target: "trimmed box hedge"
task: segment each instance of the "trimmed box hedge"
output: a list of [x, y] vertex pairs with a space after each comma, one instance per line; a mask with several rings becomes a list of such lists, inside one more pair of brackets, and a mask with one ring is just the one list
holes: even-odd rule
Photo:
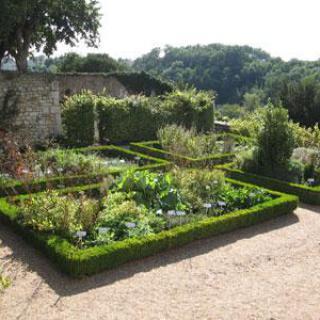
[[[252, 225], [282, 215], [291, 213], [296, 209], [298, 202], [297, 196], [287, 195], [271, 191], [270, 192], [274, 199], [248, 209], [235, 211], [219, 217], [212, 217], [196, 222], [191, 223], [168, 230], [154, 235], [150, 235], [142, 238], [134, 238], [109, 244], [84, 249], [80, 249], [74, 246], [65, 239], [57, 235], [38, 233], [19, 224], [17, 220], [18, 208], [8, 202], [8, 198], [0, 198], [0, 221], [10, 225], [17, 232], [21, 235], [29, 242], [39, 249], [59, 267], [64, 272], [74, 277], [78, 277], [94, 274], [103, 270], [114, 268], [129, 261], [143, 258], [166, 250], [184, 245], [193, 241], [209, 237]], [[60, 193], [66, 193], [97, 189], [100, 185], [95, 185], [65, 189]], [[254, 186], [227, 179], [227, 181], [235, 185], [255, 188]], [[16, 198], [26, 197], [21, 195]]]
[[225, 171], [227, 176], [233, 179], [248, 183], [254, 184], [258, 186], [298, 196], [300, 200], [304, 203], [314, 205], [320, 205], [320, 186], [313, 187], [305, 185], [293, 183], [288, 182], [268, 177], [247, 172], [234, 168], [234, 163], [228, 163], [230, 164], [219, 165], [215, 168]]
[[[117, 175], [126, 169], [120, 169], [112, 170], [105, 173], [101, 174], [75, 175], [65, 176], [60, 176], [37, 179], [29, 182], [12, 181], [0, 186], [0, 196], [14, 195], [32, 192], [38, 192], [47, 188], [63, 188], [72, 186], [89, 184], [99, 182], [101, 182], [103, 178], [110, 174], [113, 175]], [[70, 149], [82, 153], [99, 152], [103, 152], [105, 156], [114, 157], [123, 157], [127, 159], [134, 159], [138, 157], [143, 161], [148, 162], [147, 164], [133, 169], [136, 170], [157, 170], [164, 169], [170, 165], [169, 162], [162, 159], [158, 159], [141, 153], [132, 151], [122, 147], [110, 145], [111, 146], [94, 146], [74, 149]]]
[[[163, 159], [172, 160], [176, 159], [183, 162], [188, 166], [192, 167], [196, 167], [211, 166], [231, 162], [234, 160], [236, 153], [226, 153], [214, 154], [209, 156], [198, 158], [194, 158], [186, 156], [171, 153], [162, 149], [159, 141], [155, 140], [156, 141], [148, 141], [135, 143], [135, 142], [129, 143], [132, 150], [146, 154], [154, 157]], [[250, 143], [252, 139], [233, 134], [226, 133], [222, 134], [218, 134], [217, 136], [226, 136], [234, 138], [236, 141], [241, 142]]]

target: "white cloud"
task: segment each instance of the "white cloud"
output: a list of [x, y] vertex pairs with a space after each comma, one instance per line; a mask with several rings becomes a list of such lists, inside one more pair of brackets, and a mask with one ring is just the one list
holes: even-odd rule
[[308, 60], [314, 60], [320, 58], [320, 43], [318, 39], [318, 32], [320, 28], [320, 20], [318, 16], [320, 9], [320, 0], [314, 0], [271, 0], [267, 1], [257, 0], [164, 0], [160, 1], [150, 0], [100, 0], [103, 14], [100, 45], [98, 49], [90, 49], [80, 44], [77, 48], [67, 48], [61, 45], [58, 54], [71, 51], [76, 51], [80, 53], [95, 52], [106, 52], [115, 57], [134, 58], [158, 46], [163, 47], [167, 44], [175, 46], [216, 43], [245, 45], [245, 44], [264, 49], [274, 56], [280, 56], [284, 59], [298, 58]]

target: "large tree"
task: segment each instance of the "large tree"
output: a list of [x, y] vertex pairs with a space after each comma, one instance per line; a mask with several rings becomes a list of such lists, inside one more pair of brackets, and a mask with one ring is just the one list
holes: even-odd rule
[[32, 49], [41, 50], [47, 55], [51, 55], [56, 48], [57, 43], [61, 42], [74, 47], [82, 38], [88, 46], [95, 46], [98, 39], [98, 30], [100, 26], [100, 10], [97, 0], [1, 0], [0, 21], [0, 60], [5, 55], [10, 55], [14, 57], [19, 71], [23, 72], [27, 71], [27, 59]]

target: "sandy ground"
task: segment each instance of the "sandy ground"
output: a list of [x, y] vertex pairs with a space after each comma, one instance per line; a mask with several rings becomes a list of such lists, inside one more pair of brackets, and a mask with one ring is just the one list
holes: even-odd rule
[[12, 286], [0, 295], [0, 320], [19, 319], [60, 319], [201, 319], [316, 319], [320, 319], [320, 208], [310, 207], [299, 208], [294, 215], [288, 215], [266, 223], [210, 239], [194, 243], [178, 249], [123, 266], [117, 270], [105, 272], [92, 277], [80, 280], [73, 280], [62, 275], [53, 268], [47, 259], [27, 245], [17, 236], [4, 227], [0, 225], [0, 239], [2, 243], [0, 250], [1, 263], [13, 280]]

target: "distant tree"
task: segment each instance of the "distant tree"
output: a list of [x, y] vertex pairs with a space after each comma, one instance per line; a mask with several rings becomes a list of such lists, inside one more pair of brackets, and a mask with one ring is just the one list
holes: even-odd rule
[[57, 63], [58, 71], [63, 72], [77, 72], [100, 73], [107, 73], [115, 71], [120, 71], [124, 70], [128, 68], [125, 64], [119, 62], [112, 58], [107, 54], [89, 54], [85, 57], [81, 57], [81, 56], [75, 53], [69, 53], [59, 59]]
[[217, 92], [217, 104], [232, 103], [241, 103], [243, 94], [255, 86], [259, 87], [263, 85], [265, 75], [271, 68], [273, 59], [264, 51], [246, 46], [227, 46], [219, 44], [212, 44], [205, 46], [190, 46], [177, 48], [173, 47], [166, 47], [163, 53], [160, 48], [155, 48], [149, 53], [134, 61], [133, 67], [138, 70], [142, 70], [155, 75], [161, 76], [167, 79], [180, 83], [184, 82], [192, 85], [201, 90], [213, 90]]
[[19, 71], [26, 72], [28, 67], [27, 59], [30, 54], [30, 50], [34, 48], [39, 51], [41, 48], [46, 55], [51, 55], [59, 42], [63, 42], [68, 45], [73, 46], [82, 38], [88, 46], [95, 46], [98, 38], [98, 30], [100, 26], [100, 17], [98, 4], [98, 0], [70, 0], [66, 1], [62, 0], [1, 0], [0, 21], [0, 58], [7, 54], [14, 57]]
[[279, 95], [279, 97], [282, 103], [289, 111], [289, 115], [293, 120], [309, 127], [313, 126], [316, 123], [320, 123], [320, 83], [316, 80], [314, 76], [310, 76], [312, 77], [307, 77], [299, 81], [286, 81], [282, 82], [282, 86]]

